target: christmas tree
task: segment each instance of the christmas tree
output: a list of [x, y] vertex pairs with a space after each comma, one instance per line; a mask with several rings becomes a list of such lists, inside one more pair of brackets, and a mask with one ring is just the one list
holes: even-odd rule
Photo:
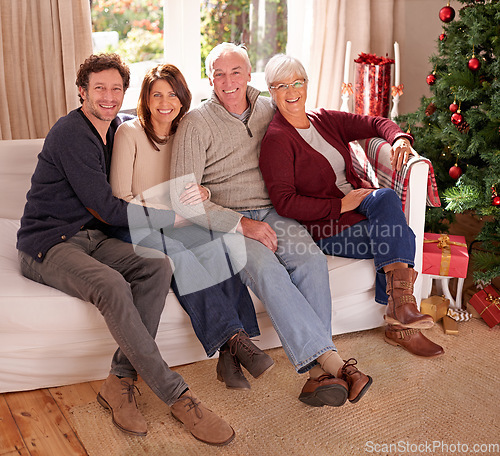
[[471, 254], [474, 267], [474, 280], [483, 285], [500, 275], [500, 62], [500, 0], [458, 0], [465, 5], [456, 13], [449, 3], [438, 12], [443, 25], [443, 33], [436, 39], [438, 52], [429, 58], [431, 65], [427, 79], [433, 96], [423, 98], [417, 112], [401, 116], [397, 120], [403, 128], [409, 129], [415, 138], [415, 149], [432, 161], [443, 208], [428, 208], [426, 220], [429, 231], [442, 231], [443, 225], [435, 222], [451, 221], [455, 213], [469, 212], [484, 220], [484, 226], [475, 238], [480, 247]]

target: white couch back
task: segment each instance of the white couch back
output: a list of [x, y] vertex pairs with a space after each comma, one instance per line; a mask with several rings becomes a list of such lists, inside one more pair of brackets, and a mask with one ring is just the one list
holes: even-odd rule
[[26, 194], [30, 187], [31, 182], [31, 178], [37, 162], [37, 157], [43, 146], [44, 139], [31, 139], [29, 140], [0, 140], [0, 196], [0, 218], [15, 219], [20, 219], [23, 213], [24, 207], [26, 200]]

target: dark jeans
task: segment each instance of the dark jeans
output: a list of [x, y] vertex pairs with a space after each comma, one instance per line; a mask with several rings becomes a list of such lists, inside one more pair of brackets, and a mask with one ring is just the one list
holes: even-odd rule
[[150, 229], [134, 230], [130, 232], [126, 229], [116, 229], [109, 233], [127, 242], [159, 250], [167, 254], [174, 264], [172, 287], [181, 305], [189, 316], [194, 330], [209, 357], [213, 355], [231, 336], [244, 329], [251, 338], [260, 334], [253, 303], [248, 290], [232, 267], [222, 241], [214, 240], [210, 232], [200, 227], [192, 225], [167, 231]]
[[382, 267], [398, 262], [405, 263], [413, 267], [415, 254], [415, 235], [407, 223], [402, 208], [401, 200], [392, 189], [384, 188], [373, 192], [364, 199], [357, 210], [368, 218], [345, 229], [334, 236], [317, 241], [318, 246], [327, 254], [337, 256], [361, 259], [369, 259], [373, 258], [377, 272], [376, 279], [376, 293], [375, 300], [381, 304], [387, 304], [388, 298], [386, 291], [386, 278]]

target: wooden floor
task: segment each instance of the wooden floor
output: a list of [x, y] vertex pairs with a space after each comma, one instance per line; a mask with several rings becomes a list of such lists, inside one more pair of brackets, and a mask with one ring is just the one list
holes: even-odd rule
[[69, 411], [72, 407], [84, 405], [96, 400], [96, 396], [103, 381], [97, 381], [67, 386], [14, 393], [5, 393], [0, 395], [0, 456], [28, 455], [35, 456], [87, 456], [86, 451], [70, 424]]

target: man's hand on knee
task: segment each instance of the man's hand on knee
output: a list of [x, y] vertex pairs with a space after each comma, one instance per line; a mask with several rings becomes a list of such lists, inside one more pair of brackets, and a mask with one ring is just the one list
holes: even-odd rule
[[277, 250], [277, 236], [274, 230], [267, 223], [251, 219], [243, 216], [236, 230], [241, 233], [246, 237], [259, 241], [267, 247], [274, 252]]

